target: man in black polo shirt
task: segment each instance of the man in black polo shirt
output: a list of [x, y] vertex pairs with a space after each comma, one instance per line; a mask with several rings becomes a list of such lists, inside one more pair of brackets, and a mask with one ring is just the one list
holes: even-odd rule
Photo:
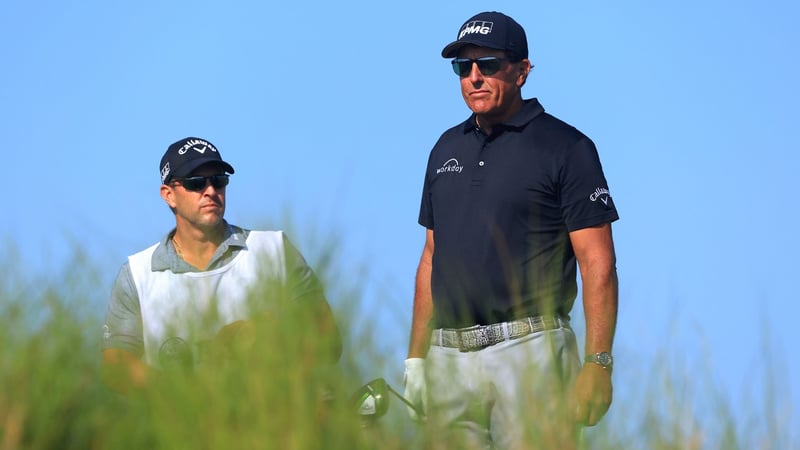
[[[462, 95], [473, 114], [464, 122], [444, 132], [430, 154], [424, 180], [419, 221], [428, 231], [417, 274], [412, 326], [406, 370], [406, 396], [424, 412], [436, 438], [458, 447], [523, 448], [573, 444], [579, 425], [595, 425], [609, 408], [612, 396], [610, 353], [616, 324], [618, 293], [611, 223], [618, 218], [594, 143], [577, 129], [546, 113], [536, 98], [523, 100], [521, 91], [531, 68], [524, 29], [511, 18], [498, 12], [483, 12], [469, 19], [459, 30], [458, 38], [441, 51], [459, 77]], [[586, 326], [585, 363], [582, 367], [576, 340], [568, 321], [577, 294], [576, 261], [581, 273]], [[422, 419], [416, 411], [409, 409], [413, 418]]]

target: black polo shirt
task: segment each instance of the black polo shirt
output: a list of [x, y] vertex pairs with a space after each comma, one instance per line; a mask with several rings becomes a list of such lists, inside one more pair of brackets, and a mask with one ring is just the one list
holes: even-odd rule
[[505, 124], [496, 125], [489, 137], [476, 127], [474, 116], [443, 133], [429, 155], [418, 223], [434, 231], [432, 282], [435, 327], [455, 328], [500, 322], [530, 315], [549, 314], [569, 315], [577, 293], [576, 260], [568, 235], [570, 231], [618, 220], [617, 212], [610, 195], [595, 146], [589, 138], [573, 127], [545, 112], [537, 99], [529, 99], [515, 116]]

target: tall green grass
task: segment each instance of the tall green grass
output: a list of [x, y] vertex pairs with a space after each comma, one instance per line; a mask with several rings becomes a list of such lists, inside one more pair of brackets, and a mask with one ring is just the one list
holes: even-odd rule
[[[386, 364], [374, 338], [377, 333], [361, 315], [364, 307], [358, 281], [366, 272], [350, 263], [346, 266], [337, 262], [337, 247], [323, 240], [319, 246], [329, 253], [309, 256], [309, 260], [324, 262], [315, 268], [326, 282], [348, 350], [337, 366], [321, 368], [312, 364], [279, 335], [262, 336], [274, 351], [190, 373], [169, 370], [147, 388], [123, 396], [106, 387], [99, 362], [103, 311], [97, 311], [98, 303], [86, 300], [108, 297], [108, 267], [93, 267], [79, 251], [60, 273], [43, 280], [16, 267], [13, 251], [0, 264], [0, 449], [392, 449], [415, 448], [421, 440], [400, 402], [392, 400], [392, 413], [379, 422], [379, 428], [365, 430], [348, 398], [360, 384], [383, 373]], [[742, 414], [732, 394], [717, 387], [712, 368], [682, 360], [681, 353], [664, 344], [664, 366], [640, 368], [640, 382], [634, 386], [616, 386], [616, 397], [610, 413], [602, 425], [586, 431], [584, 448], [609, 449], [798, 449], [797, 432], [791, 428], [793, 410], [786, 404], [781, 387], [792, 384], [780, 378], [781, 368], [765, 363], [749, 403], [750, 414]], [[284, 326], [297, 332], [315, 332], [304, 325], [286, 319]], [[706, 407], [697, 407], [697, 398], [706, 397]]]
[[[246, 354], [230, 351], [216, 364], [185, 371], [179, 368], [159, 371], [157, 379], [142, 389], [132, 390], [123, 395], [109, 388], [104, 381], [122, 376], [100, 367], [102, 319], [110, 287], [101, 271], [109, 268], [94, 267], [79, 250], [59, 273], [27, 275], [12, 247], [0, 262], [0, 383], [0, 449], [169, 449], [192, 448], [324, 449], [372, 448], [377, 435], [365, 433], [349, 396], [369, 375], [361, 376], [358, 362], [349, 351], [336, 365], [318, 363], [308, 344], [321, 339], [311, 320], [294, 309], [270, 326], [255, 326], [256, 348]], [[359, 291], [347, 282], [327, 283], [340, 308], [337, 315], [347, 345], [365, 340], [366, 327], [348, 323]], [[337, 275], [328, 262], [334, 249], [326, 242], [323, 255], [313, 255], [327, 267], [318, 270], [323, 279]], [[376, 358], [365, 345], [362, 354], [369, 358]], [[400, 448], [395, 441], [380, 448]]]

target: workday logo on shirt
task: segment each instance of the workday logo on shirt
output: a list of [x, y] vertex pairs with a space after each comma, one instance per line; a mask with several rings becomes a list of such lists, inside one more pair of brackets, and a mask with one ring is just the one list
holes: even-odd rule
[[463, 167], [455, 158], [451, 158], [445, 162], [442, 166], [436, 170], [436, 174], [449, 173], [462, 173]]

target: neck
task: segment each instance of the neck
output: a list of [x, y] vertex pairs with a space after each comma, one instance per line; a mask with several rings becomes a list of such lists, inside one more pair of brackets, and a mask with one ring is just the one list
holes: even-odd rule
[[515, 115], [522, 107], [524, 103], [522, 97], [517, 97], [508, 108], [505, 108], [502, 112], [496, 113], [476, 113], [475, 116], [476, 125], [489, 136], [490, 136], [495, 125], [503, 123], [507, 121]]
[[201, 269], [207, 268], [215, 252], [224, 239], [226, 226], [223, 221], [220, 225], [208, 230], [188, 229], [178, 226], [172, 238], [173, 244], [179, 256], [185, 261], [195, 267]]

